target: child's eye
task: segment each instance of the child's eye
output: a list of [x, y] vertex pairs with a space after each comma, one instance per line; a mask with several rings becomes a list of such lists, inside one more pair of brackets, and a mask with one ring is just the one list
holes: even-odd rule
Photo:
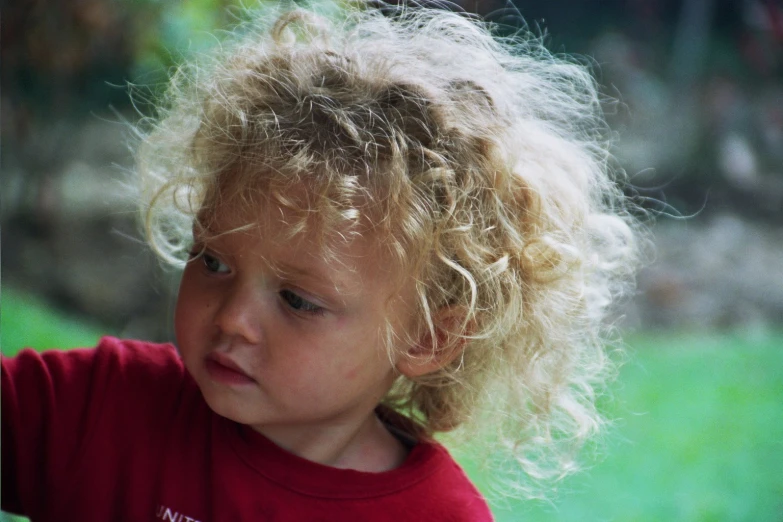
[[226, 273], [230, 272], [230, 268], [227, 265], [220, 261], [220, 259], [207, 253], [202, 254], [202, 259], [205, 267], [209, 272], [216, 273]]
[[323, 313], [324, 309], [321, 307], [303, 298], [290, 290], [282, 290], [278, 293], [285, 303], [292, 309], [299, 312], [314, 314]]
[[197, 258], [200, 258], [203, 265], [208, 272], [221, 274], [230, 273], [230, 268], [217, 257], [201, 250], [191, 252], [189, 257], [191, 261]]

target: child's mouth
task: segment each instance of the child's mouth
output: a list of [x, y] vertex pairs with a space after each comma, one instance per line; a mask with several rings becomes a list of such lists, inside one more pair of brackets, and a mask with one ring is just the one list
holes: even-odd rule
[[221, 354], [213, 353], [206, 357], [205, 364], [206, 371], [211, 379], [220, 383], [233, 385], [252, 384], [257, 382], [248, 375], [235, 363], [229, 358]]

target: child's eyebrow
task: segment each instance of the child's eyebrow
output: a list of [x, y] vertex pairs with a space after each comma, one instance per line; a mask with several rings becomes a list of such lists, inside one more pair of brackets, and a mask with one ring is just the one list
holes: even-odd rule
[[277, 262], [275, 263], [269, 263], [274, 270], [281, 275], [289, 277], [307, 277], [322, 280], [328, 280], [330, 279], [324, 271], [300, 266], [293, 264], [282, 262]]
[[316, 267], [307, 267], [292, 263], [280, 262], [275, 262], [272, 268], [281, 275], [287, 277], [302, 277], [310, 279], [314, 279], [321, 282], [328, 281], [336, 282], [331, 274], [329, 274], [327, 270]]
[[192, 236], [195, 241], [203, 242], [209, 240], [219, 239], [232, 233], [241, 232], [252, 229], [255, 225], [249, 224], [227, 230], [216, 227], [213, 223], [205, 226], [197, 222], [192, 226]]
[[324, 290], [328, 290], [332, 296], [324, 296], [338, 298], [344, 303], [343, 297], [358, 291], [360, 284], [358, 273], [356, 278], [340, 277], [336, 277], [325, 268], [320, 268], [316, 266], [302, 266], [295, 263], [289, 263], [280, 261], [274, 264], [271, 268], [282, 277], [294, 279], [303, 279], [313, 283]]

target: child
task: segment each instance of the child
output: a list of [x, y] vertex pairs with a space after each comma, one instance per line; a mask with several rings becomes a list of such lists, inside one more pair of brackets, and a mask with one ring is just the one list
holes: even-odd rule
[[636, 234], [610, 170], [599, 103], [592, 79], [583, 67], [551, 56], [534, 39], [499, 40], [469, 17], [432, 10], [351, 11], [340, 24], [300, 9], [282, 14], [271, 28], [257, 27], [216, 52], [209, 64], [185, 66], [173, 78], [163, 109], [142, 142], [138, 156], [147, 238], [164, 259], [185, 264], [175, 316], [177, 346], [104, 338], [96, 349], [37, 354], [29, 350], [3, 362], [3, 509], [28, 515], [34, 520], [309, 521], [479, 521], [492, 519], [486, 502], [433, 435], [461, 428], [460, 435], [479, 432], [493, 450], [519, 464], [534, 483], [571, 471], [573, 450], [601, 424], [593, 405], [594, 391], [610, 365], [603, 349], [609, 305], [626, 290], [633, 271]]

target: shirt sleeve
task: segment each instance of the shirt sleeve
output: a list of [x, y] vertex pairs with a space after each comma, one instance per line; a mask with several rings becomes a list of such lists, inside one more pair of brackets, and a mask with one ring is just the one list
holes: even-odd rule
[[146, 364], [164, 359], [171, 361], [177, 357], [172, 346], [165, 350], [156, 350], [146, 343], [120, 340], [106, 337], [94, 348], [39, 353], [27, 348], [13, 358], [2, 358], [2, 509], [35, 519], [37, 510], [55, 503], [73, 487], [72, 471], [82, 463], [85, 450], [89, 445], [110, 445], [115, 434], [101, 427], [109, 421], [116, 425], [118, 416], [129, 419], [142, 414], [139, 410], [145, 406], [131, 399], [143, 389], [154, 394], [154, 364]]

